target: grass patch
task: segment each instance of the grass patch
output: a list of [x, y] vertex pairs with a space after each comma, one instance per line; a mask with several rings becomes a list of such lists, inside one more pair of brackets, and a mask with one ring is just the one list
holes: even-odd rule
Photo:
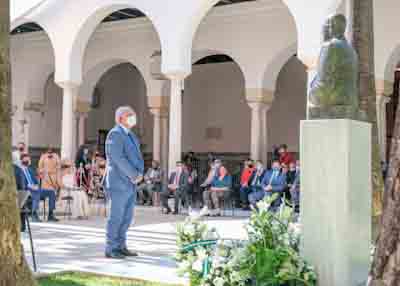
[[43, 278], [39, 278], [38, 281], [40, 286], [180, 286], [178, 285], [164, 284], [128, 279], [108, 277], [99, 275], [79, 273], [72, 272], [72, 273], [55, 274], [48, 277]]

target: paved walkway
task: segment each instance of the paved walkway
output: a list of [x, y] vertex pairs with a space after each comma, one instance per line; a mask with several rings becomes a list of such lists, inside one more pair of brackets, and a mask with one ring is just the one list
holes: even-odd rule
[[[32, 224], [33, 235], [39, 273], [52, 273], [60, 271], [83, 271], [160, 282], [176, 284], [188, 284], [185, 279], [178, 277], [176, 270], [176, 264], [173, 259], [176, 249], [176, 238], [175, 231], [177, 222], [183, 221], [184, 216], [161, 215], [159, 209], [153, 208], [138, 207], [136, 211], [136, 225], [130, 228], [128, 235], [128, 247], [137, 250], [141, 256], [134, 258], [130, 258], [122, 261], [105, 259], [104, 254], [105, 229], [106, 219], [97, 217], [86, 221], [62, 221], [58, 223], [38, 223]], [[239, 239], [245, 237], [244, 224], [246, 219], [242, 217], [211, 219], [207, 223], [217, 228], [222, 237]], [[28, 259], [31, 263], [31, 256], [28, 236], [24, 234], [23, 241]]]

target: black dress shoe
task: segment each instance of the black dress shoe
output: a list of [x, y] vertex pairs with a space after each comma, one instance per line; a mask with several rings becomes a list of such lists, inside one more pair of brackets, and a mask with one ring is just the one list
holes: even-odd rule
[[121, 260], [125, 259], [125, 257], [122, 253], [118, 252], [112, 252], [110, 253], [106, 253], [105, 256], [107, 258], [113, 259], [117, 259]]
[[48, 222], [59, 222], [59, 220], [54, 216], [49, 216], [48, 218]]
[[137, 257], [138, 255], [138, 253], [134, 252], [131, 251], [126, 248], [119, 250], [120, 254], [124, 255], [122, 256], [133, 257]]
[[34, 222], [41, 223], [42, 221], [41, 219], [40, 221], [39, 215], [38, 217], [37, 213], [33, 213], [32, 216], [32, 222]]

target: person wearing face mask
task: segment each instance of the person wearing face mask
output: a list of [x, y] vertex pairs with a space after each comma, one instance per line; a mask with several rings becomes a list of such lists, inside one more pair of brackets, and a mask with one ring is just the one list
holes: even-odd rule
[[22, 154], [21, 157], [22, 166], [21, 168], [23, 172], [25, 181], [25, 185], [31, 194], [32, 202], [32, 222], [41, 222], [38, 215], [37, 210], [38, 212], [39, 204], [41, 199], [49, 199], [49, 208], [48, 221], [52, 222], [56, 222], [59, 220], [54, 216], [54, 212], [56, 204], [56, 194], [52, 191], [40, 188], [38, 179], [34, 171], [30, 166], [31, 162], [30, 156], [27, 154]]
[[16, 149], [13, 151], [12, 155], [13, 161], [16, 166], [21, 166], [21, 159], [20, 159], [22, 154], [26, 152], [26, 146], [24, 142], [19, 142]]
[[140, 147], [140, 143], [137, 137], [131, 130], [137, 123], [137, 119], [136, 114], [130, 106], [124, 106], [118, 108], [115, 113], [116, 126], [108, 133], [105, 146], [106, 152], [107, 164], [105, 182], [105, 189], [107, 197], [111, 203], [111, 208], [107, 222], [105, 256], [106, 258], [123, 259], [128, 256], [138, 256], [136, 252], [128, 250], [127, 245], [127, 232], [132, 222], [137, 194], [137, 184], [141, 182], [143, 178], [144, 168], [144, 163]]
[[52, 191], [56, 193], [60, 190], [60, 177], [61, 161], [58, 155], [54, 151], [50, 146], [46, 152], [41, 157], [38, 166], [40, 175], [42, 179], [41, 184], [41, 188], [45, 190]]
[[232, 187], [232, 176], [230, 175], [225, 167], [221, 165], [218, 169], [217, 175], [214, 179], [209, 190], [208, 190], [203, 193], [205, 205], [201, 212], [206, 215], [221, 216], [220, 201], [224, 196], [225, 192], [230, 190]]
[[171, 209], [168, 204], [168, 200], [171, 195], [173, 195], [175, 201], [174, 206], [174, 210], [173, 214], [176, 215], [179, 211], [178, 206], [179, 208], [179, 202], [182, 198], [188, 204], [188, 189], [189, 185], [188, 181], [189, 179], [189, 175], [185, 170], [183, 162], [176, 162], [176, 170], [170, 174], [167, 188], [161, 193], [160, 198], [161, 198], [162, 210], [165, 214], [171, 213]]
[[291, 200], [291, 194], [290, 190], [293, 185], [296, 175], [296, 163], [294, 162], [290, 162], [288, 170], [286, 174], [286, 179], [287, 187], [286, 187], [284, 192], [285, 196], [285, 198], [289, 203]]
[[300, 162], [298, 159], [296, 162], [295, 169], [295, 173], [293, 182], [290, 188], [291, 198], [292, 203], [294, 211], [298, 214], [300, 210]]
[[243, 209], [245, 210], [249, 210], [249, 195], [253, 193], [258, 193], [256, 192], [262, 191], [262, 181], [264, 177], [265, 173], [265, 169], [262, 162], [261, 161], [257, 161], [256, 163], [256, 167], [251, 176], [249, 179], [249, 184], [248, 182], [249, 187], [248, 192], [247, 194], [243, 194], [243, 201], [245, 205], [244, 205]]
[[[72, 196], [71, 211], [71, 217], [78, 219], [88, 219], [89, 215], [89, 203], [87, 193], [82, 189], [77, 187], [75, 178], [75, 174], [72, 162], [70, 160], [64, 159], [61, 164], [61, 183], [62, 185], [60, 198]], [[66, 204], [66, 201], [63, 202]], [[65, 204], [64, 207], [65, 210]]]
[[263, 200], [266, 196], [269, 197], [273, 195], [273, 194], [277, 194], [278, 196], [271, 205], [271, 210], [276, 211], [280, 205], [281, 201], [281, 196], [286, 186], [286, 175], [281, 172], [281, 166], [279, 160], [274, 160], [272, 163], [272, 169], [265, 172], [264, 176], [261, 183], [261, 188], [260, 190], [249, 195], [249, 201], [251, 205], [255, 208], [258, 201]]
[[87, 190], [89, 189], [90, 179], [91, 162], [89, 156], [89, 147], [85, 145], [81, 145], [83, 146], [80, 146], [76, 155], [75, 162], [75, 166], [77, 171], [78, 186], [83, 187]]

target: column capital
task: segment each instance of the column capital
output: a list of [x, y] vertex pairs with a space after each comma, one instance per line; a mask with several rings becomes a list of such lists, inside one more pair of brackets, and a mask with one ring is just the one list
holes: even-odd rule
[[46, 111], [46, 107], [44, 103], [40, 102], [28, 101], [26, 101], [24, 102], [23, 111], [30, 112], [28, 111], [35, 112], [43, 113]]
[[378, 96], [390, 96], [393, 92], [393, 87], [394, 83], [386, 80], [380, 79], [376, 79], [375, 82], [376, 88], [376, 92]]
[[147, 99], [148, 103], [148, 107], [151, 109], [167, 109], [168, 111], [170, 104], [170, 96], [148, 96]]
[[253, 107], [265, 105], [266, 106], [270, 106], [274, 100], [275, 96], [275, 92], [273, 91], [261, 88], [247, 88], [246, 91], [246, 100], [250, 107], [255, 106]]
[[186, 77], [190, 75], [190, 73], [185, 71], [171, 71], [169, 72], [164, 74], [166, 79], [168, 79], [172, 81], [175, 80], [181, 80], [183, 81]]
[[65, 89], [75, 89], [79, 88], [80, 84], [75, 82], [69, 81], [65, 81], [61, 82], [56, 82], [56, 83], [60, 88]]
[[83, 100], [78, 97], [75, 99], [74, 106], [74, 111], [77, 113], [81, 116], [87, 116], [88, 114], [91, 110], [91, 103]]
[[315, 70], [317, 68], [319, 59], [316, 57], [308, 57], [302, 56], [304, 57], [298, 57], [301, 62], [305, 65], [307, 70]]
[[169, 113], [169, 110], [164, 108], [150, 108], [150, 111], [153, 115], [154, 116], [162, 118], [163, 117], [168, 117]]

